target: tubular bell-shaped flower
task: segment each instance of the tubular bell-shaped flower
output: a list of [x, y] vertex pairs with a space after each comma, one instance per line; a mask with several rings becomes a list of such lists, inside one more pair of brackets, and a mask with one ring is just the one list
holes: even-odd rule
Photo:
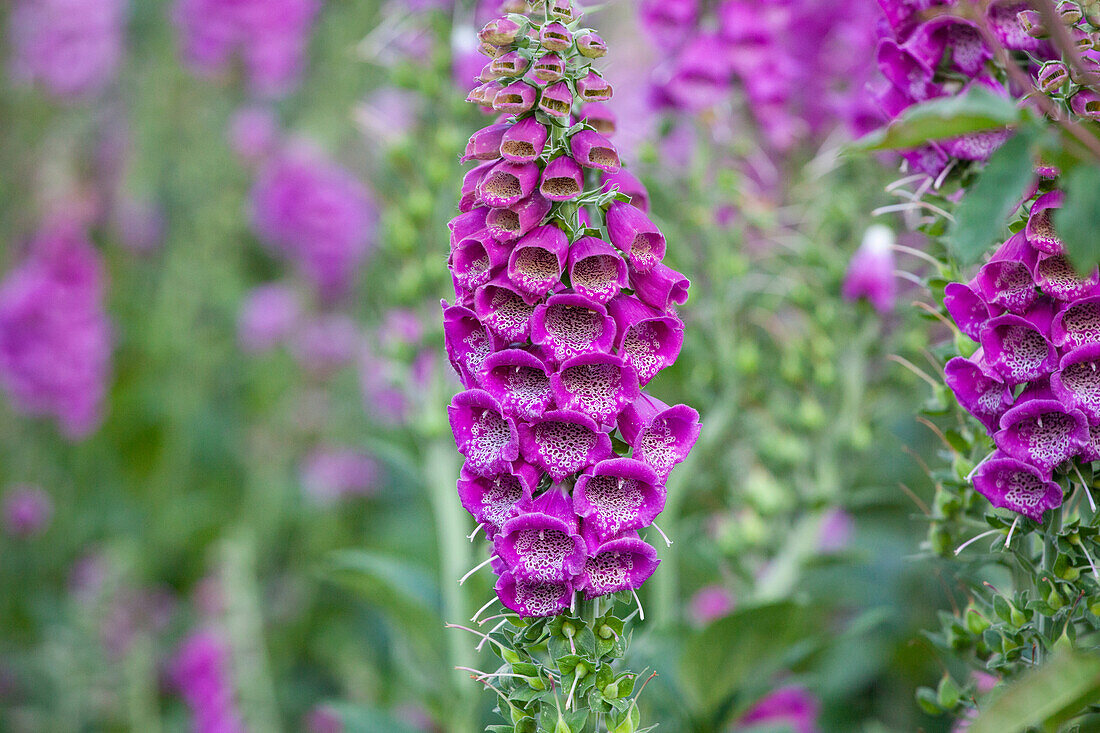
[[604, 241], [588, 235], [573, 242], [568, 255], [567, 265], [570, 282], [575, 292], [595, 302], [605, 305], [626, 287], [628, 281], [626, 264], [613, 247]]
[[1051, 375], [1050, 386], [1053, 393], [1063, 404], [1070, 408], [1079, 410], [1093, 423], [1100, 423], [1100, 344], [1093, 343], [1084, 345], [1065, 354], [1061, 359], [1058, 370]]
[[487, 357], [499, 348], [499, 341], [495, 334], [485, 327], [472, 310], [461, 306], [448, 306], [443, 302], [444, 322], [444, 339], [448, 357], [465, 386], [472, 388], [480, 385], [480, 375]]
[[465, 466], [473, 473], [484, 476], [491, 476], [507, 470], [510, 463], [519, 457], [519, 443], [515, 424], [512, 419], [504, 416], [498, 402], [488, 392], [478, 389], [470, 389], [455, 396], [448, 410], [451, 426], [459, 451], [466, 459]]
[[503, 273], [478, 289], [474, 297], [475, 310], [480, 320], [505, 341], [522, 341], [530, 336], [532, 315], [535, 309]]
[[573, 410], [555, 410], [544, 413], [538, 420], [521, 424], [519, 440], [520, 449], [525, 460], [547, 471], [555, 481], [560, 481], [592, 464], [609, 457], [612, 453], [610, 439], [589, 416]]
[[615, 323], [602, 305], [577, 294], [559, 294], [550, 296], [545, 303], [535, 307], [531, 322], [531, 337], [534, 342], [545, 347], [556, 361], [560, 362], [578, 355], [593, 352], [608, 352], [612, 348], [616, 333]]
[[507, 261], [507, 274], [512, 283], [522, 292], [530, 296], [542, 297], [559, 283], [564, 270], [570, 243], [565, 233], [559, 228], [553, 225], [544, 225], [534, 229], [517, 242]]
[[660, 478], [666, 479], [674, 466], [684, 460], [696, 441], [700, 432], [699, 417], [695, 410], [685, 405], [670, 406], [644, 393], [620, 413], [618, 425], [623, 438], [633, 449], [633, 457], [651, 466]]
[[989, 262], [980, 269], [976, 281], [986, 301], [1003, 307], [1016, 314], [1023, 314], [1034, 302], [1038, 295], [1032, 273], [1038, 255], [1029, 244], [1025, 235], [1021, 232], [1012, 237], [994, 253]]
[[1005, 314], [989, 320], [982, 328], [980, 339], [987, 360], [991, 367], [1006, 383], [1013, 385], [1039, 379], [1051, 373], [1057, 366], [1058, 359], [1056, 350], [1046, 335], [1047, 329], [1044, 325], [1050, 322], [1049, 309], [1039, 308], [1041, 312], [1024, 317], [1011, 314]]
[[571, 508], [568, 496], [559, 488], [552, 488], [532, 503], [531, 509], [508, 520], [494, 542], [494, 549], [517, 577], [529, 581], [559, 583], [568, 581], [579, 573], [585, 561], [586, 549]]
[[1011, 392], [1006, 384], [995, 376], [982, 361], [981, 349], [970, 358], [956, 357], [947, 362], [944, 368], [946, 384], [952, 391], [961, 405], [991, 432], [998, 429], [1001, 417], [1011, 403]]
[[505, 412], [521, 419], [530, 420], [541, 416], [554, 400], [554, 394], [551, 388], [551, 380], [544, 362], [532, 353], [518, 349], [508, 349], [492, 353], [484, 362], [481, 380], [485, 388], [500, 404]]
[[666, 245], [664, 237], [657, 228], [640, 209], [622, 202], [614, 202], [608, 210], [607, 215], [608, 234], [611, 242], [627, 256], [631, 264], [641, 273], [647, 273], [663, 259]]
[[944, 292], [944, 306], [951, 318], [963, 333], [975, 341], [980, 339], [981, 326], [990, 318], [990, 310], [984, 299], [979, 294], [975, 283], [967, 284], [954, 282], [946, 285]]
[[598, 463], [578, 478], [573, 495], [573, 507], [586, 527], [590, 528], [601, 542], [626, 531], [642, 529], [650, 524], [664, 508], [666, 492], [656, 473], [647, 463], [629, 458], [615, 458]]
[[1071, 350], [1087, 344], [1100, 343], [1100, 296], [1093, 296], [1072, 302], [1055, 316], [1051, 326], [1051, 339], [1055, 345], [1065, 350]]
[[534, 617], [553, 616], [568, 610], [574, 589], [570, 582], [559, 583], [534, 581], [520, 579], [511, 571], [505, 571], [499, 577], [495, 587], [496, 593], [504, 605], [524, 617]]
[[1052, 190], [1038, 197], [1031, 208], [1024, 232], [1027, 240], [1036, 250], [1050, 254], [1061, 254], [1063, 250], [1063, 243], [1055, 232], [1051, 218], [1052, 210], [1060, 208], [1064, 202], [1064, 194], [1058, 190]]
[[1041, 523], [1044, 511], [1061, 505], [1063, 496], [1061, 487], [1048, 478], [1037, 468], [1027, 463], [1002, 455], [987, 461], [978, 468], [973, 478], [975, 489], [989, 500], [993, 506], [1008, 509]]
[[578, 590], [583, 590], [588, 599], [616, 592], [638, 589], [652, 575], [660, 561], [654, 548], [637, 537], [626, 536], [610, 540], [589, 549], [590, 555], [586, 561], [577, 586]]
[[462, 505], [478, 522], [487, 525], [487, 537], [492, 537], [531, 500], [539, 478], [539, 472], [530, 465], [517, 461], [512, 464], [509, 471], [488, 477], [479, 475], [464, 468], [458, 481], [458, 492]]
[[601, 353], [586, 353], [567, 359], [550, 379], [550, 383], [556, 403], [561, 408], [579, 411], [591, 416], [601, 423], [610, 423], [639, 393], [637, 374], [620, 356]]
[[679, 354], [683, 339], [683, 326], [677, 319], [655, 311], [634, 297], [620, 295], [608, 303], [608, 311], [614, 320], [617, 328], [616, 346], [626, 362], [634, 368], [638, 375], [640, 384], [644, 386], [662, 369], [674, 363]]
[[1049, 474], [1054, 467], [1077, 454], [1088, 440], [1087, 419], [1081, 411], [1074, 409], [1067, 410], [1060, 401], [1037, 394], [1029, 399], [1021, 399], [1000, 418], [1001, 430], [994, 434], [994, 441], [1000, 450], [1012, 458], [1024, 461]]

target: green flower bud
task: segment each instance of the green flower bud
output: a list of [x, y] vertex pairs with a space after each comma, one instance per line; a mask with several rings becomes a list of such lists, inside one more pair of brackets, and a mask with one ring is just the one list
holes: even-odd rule
[[577, 679], [583, 679], [588, 673], [588, 668], [584, 662], [578, 662], [574, 670], [574, 674]]
[[607, 624], [604, 624], [599, 628], [598, 633], [599, 637], [606, 640], [614, 637], [615, 633], [613, 629]]
[[961, 695], [961, 691], [957, 685], [949, 675], [945, 675], [941, 680], [937, 690], [937, 701], [940, 706], [947, 710], [953, 709], [959, 702]]
[[966, 625], [970, 632], [976, 635], [981, 635], [986, 629], [990, 628], [991, 624], [985, 617], [974, 608], [971, 607], [966, 611], [965, 618]]
[[575, 625], [571, 622], [567, 621], [563, 623], [562, 630], [562, 635], [568, 639], [574, 637], [577, 631]]
[[1027, 621], [1025, 614], [1020, 611], [1020, 610], [1010, 603], [1010, 621], [1014, 626], [1019, 627], [1023, 626]]
[[611, 682], [603, 688], [602, 693], [605, 698], [610, 699], [616, 699], [619, 695], [619, 690], [617, 682]]

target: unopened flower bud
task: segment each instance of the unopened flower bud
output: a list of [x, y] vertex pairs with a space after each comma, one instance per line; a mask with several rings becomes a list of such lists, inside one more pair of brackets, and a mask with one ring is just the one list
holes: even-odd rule
[[532, 74], [538, 79], [544, 82], [552, 83], [561, 79], [565, 72], [565, 65], [560, 56], [555, 53], [549, 53], [536, 60], [532, 68]]
[[580, 35], [575, 38], [575, 43], [580, 54], [585, 57], [594, 59], [603, 57], [607, 52], [607, 46], [605, 41], [596, 33], [589, 32]]
[[488, 62], [483, 66], [482, 70], [476, 79], [484, 84], [498, 79], [503, 75], [494, 69], [495, 59]]
[[1083, 16], [1080, 6], [1077, 3], [1070, 0], [1063, 0], [1057, 4], [1057, 11], [1064, 23], [1071, 25], [1076, 24]]
[[496, 58], [490, 62], [492, 72], [500, 76], [518, 76], [523, 74], [527, 69], [530, 62], [528, 58], [515, 51], [511, 51]]
[[1027, 9], [1019, 12], [1017, 16], [1021, 26], [1028, 35], [1035, 38], [1045, 38], [1048, 34], [1047, 30], [1038, 11]]
[[558, 82], [543, 90], [538, 105], [539, 109], [547, 114], [558, 117], [565, 117], [569, 115], [572, 107], [573, 96], [565, 82]]
[[517, 115], [528, 111], [534, 107], [537, 92], [535, 88], [523, 81], [516, 81], [502, 88], [493, 99], [492, 105], [495, 110], [510, 115]]
[[560, 22], [551, 22], [543, 26], [539, 35], [539, 40], [542, 47], [546, 50], [560, 52], [569, 49], [572, 43], [572, 36], [568, 29]]
[[551, 17], [566, 23], [571, 22], [576, 18], [571, 0], [547, 0], [547, 14]]
[[1045, 93], [1049, 94], [1060, 90], [1069, 79], [1069, 70], [1065, 63], [1058, 61], [1051, 61], [1044, 64], [1040, 70], [1037, 77], [1039, 88]]
[[501, 17], [488, 22], [477, 35], [481, 42], [495, 46], [505, 46], [514, 42], [522, 30], [520, 24], [508, 17]]
[[492, 106], [494, 100], [497, 94], [504, 86], [498, 81], [491, 81], [474, 88], [467, 96], [466, 101], [484, 106]]
[[1073, 112], [1081, 116], [1096, 120], [1100, 118], [1100, 94], [1090, 89], [1082, 89], [1073, 96], [1070, 101], [1070, 105]]
[[612, 86], [598, 74], [594, 71], [590, 71], [587, 76], [577, 81], [576, 86], [578, 94], [584, 102], [602, 102], [610, 100], [613, 94]]
[[514, 162], [530, 162], [536, 160], [543, 152], [548, 136], [546, 128], [533, 116], [529, 116], [513, 125], [504, 133], [500, 147], [501, 154], [506, 158]]

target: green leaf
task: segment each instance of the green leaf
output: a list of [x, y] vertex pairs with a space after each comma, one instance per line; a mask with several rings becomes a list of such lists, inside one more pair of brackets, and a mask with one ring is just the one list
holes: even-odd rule
[[908, 108], [886, 128], [870, 133], [854, 143], [854, 149], [867, 151], [912, 148], [931, 140], [950, 138], [970, 133], [996, 130], [1018, 125], [1026, 119], [1024, 113], [1011, 99], [998, 95], [982, 86], [974, 86], [963, 96], [937, 98]]
[[1021, 731], [1030, 726], [1042, 726], [1046, 729], [1052, 729], [1083, 712], [1086, 705], [1100, 698], [1100, 657], [1068, 652], [1054, 655], [1043, 667], [1025, 674], [1002, 690], [1000, 695], [990, 704], [984, 706], [982, 714], [970, 729], [970, 733], [1010, 733]]
[[1024, 129], [1011, 138], [994, 153], [956, 211], [956, 220], [950, 227], [948, 242], [952, 253], [962, 266], [974, 263], [985, 253], [992, 241], [1001, 237], [1009, 216], [1018, 204], [1034, 175], [1032, 148], [1036, 138], [1034, 131]]
[[1067, 175], [1065, 186], [1066, 198], [1064, 206], [1053, 213], [1053, 221], [1056, 230], [1063, 241], [1068, 255], [1078, 271], [1087, 271], [1100, 261], [1100, 167], [1089, 165], [1080, 165]]
[[434, 629], [442, 625], [440, 618], [441, 598], [439, 589], [430, 573], [422, 567], [401, 559], [365, 550], [340, 550], [328, 556], [327, 577], [357, 593], [369, 601], [385, 609], [406, 628], [415, 628], [421, 624], [430, 624]]

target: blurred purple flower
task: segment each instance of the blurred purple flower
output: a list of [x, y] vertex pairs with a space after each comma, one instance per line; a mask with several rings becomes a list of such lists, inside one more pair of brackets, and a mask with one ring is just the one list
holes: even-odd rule
[[67, 99], [87, 98], [100, 92], [114, 80], [124, 53], [127, 0], [17, 0], [10, 17], [10, 37], [13, 48], [13, 73], [16, 78], [40, 83], [54, 96]]
[[301, 469], [302, 486], [307, 496], [318, 505], [329, 506], [352, 496], [369, 496], [377, 493], [380, 468], [376, 460], [370, 454], [351, 448], [340, 448], [323, 446], [314, 450], [305, 460]]
[[405, 344], [416, 344], [423, 337], [424, 327], [422, 321], [416, 312], [406, 308], [393, 308], [386, 312], [379, 330], [380, 339], [388, 345]]
[[301, 304], [297, 293], [289, 286], [277, 283], [255, 287], [247, 296], [242, 306], [238, 320], [238, 337], [243, 349], [253, 352], [262, 352], [273, 348], [289, 336], [297, 326], [301, 316]]
[[39, 487], [25, 484], [12, 486], [4, 495], [2, 505], [3, 519], [6, 530], [11, 536], [23, 538], [35, 536], [45, 531], [49, 524], [53, 514], [53, 503], [49, 494]]
[[785, 724], [791, 727], [795, 733], [817, 733], [819, 729], [817, 723], [820, 705], [818, 699], [803, 688], [795, 687], [777, 689], [759, 701], [742, 716], [738, 730], [750, 731], [757, 725], [769, 728], [777, 724]]
[[229, 123], [229, 141], [234, 152], [246, 162], [257, 163], [268, 157], [277, 147], [281, 133], [278, 118], [272, 109], [265, 106], [253, 105], [240, 108], [234, 113]]
[[854, 518], [842, 508], [836, 507], [825, 513], [819, 526], [818, 548], [820, 552], [829, 553], [837, 552], [843, 549], [850, 543], [855, 528]]
[[143, 254], [151, 252], [161, 245], [165, 232], [165, 220], [163, 211], [155, 202], [130, 195], [121, 195], [114, 205], [113, 223], [121, 244], [135, 254]]
[[341, 716], [332, 708], [324, 704], [313, 707], [303, 718], [303, 727], [306, 733], [342, 733], [344, 728]]
[[695, 625], [703, 626], [714, 620], [724, 617], [734, 610], [736, 603], [734, 596], [726, 587], [718, 585], [713, 585], [702, 588], [693, 595], [689, 602], [688, 615]]
[[224, 70], [234, 52], [239, 50], [252, 92], [264, 96], [280, 96], [290, 91], [299, 79], [305, 63], [310, 31], [320, 7], [319, 0], [178, 0], [173, 11], [173, 19], [180, 34], [184, 57], [191, 67], [199, 73], [210, 74]]
[[348, 365], [354, 361], [363, 344], [356, 322], [351, 317], [341, 313], [329, 313], [316, 316], [300, 326], [293, 336], [291, 343], [291, 352], [302, 367], [308, 371], [320, 374], [325, 374]]
[[372, 247], [377, 215], [374, 205], [366, 189], [350, 172], [310, 151], [298, 147], [277, 156], [265, 166], [251, 193], [252, 223], [259, 237], [267, 246], [291, 260], [316, 284], [323, 297], [334, 298], [344, 293], [354, 281], [357, 269]]
[[372, 91], [355, 109], [354, 118], [369, 145], [383, 144], [391, 146], [407, 138], [413, 133], [419, 118], [423, 102], [419, 94], [413, 91], [392, 87], [383, 87]]
[[103, 307], [103, 273], [98, 254], [79, 227], [72, 223], [59, 221], [44, 226], [32, 243], [30, 255], [0, 283], [0, 383], [18, 410], [27, 414], [57, 416], [64, 436], [74, 440], [86, 437], [98, 427], [102, 417], [102, 405], [110, 374], [111, 328]]
[[897, 290], [895, 271], [896, 265], [893, 247], [895, 240], [894, 232], [884, 225], [873, 225], [867, 228], [860, 246], [850, 261], [842, 289], [843, 296], [848, 300], [854, 301], [865, 297], [881, 315], [889, 314], [893, 309], [896, 300]]
[[229, 647], [215, 631], [201, 630], [191, 634], [181, 645], [169, 665], [169, 678], [186, 702], [192, 713], [192, 732], [197, 733], [242, 733], [246, 730], [237, 709], [231, 676]]

